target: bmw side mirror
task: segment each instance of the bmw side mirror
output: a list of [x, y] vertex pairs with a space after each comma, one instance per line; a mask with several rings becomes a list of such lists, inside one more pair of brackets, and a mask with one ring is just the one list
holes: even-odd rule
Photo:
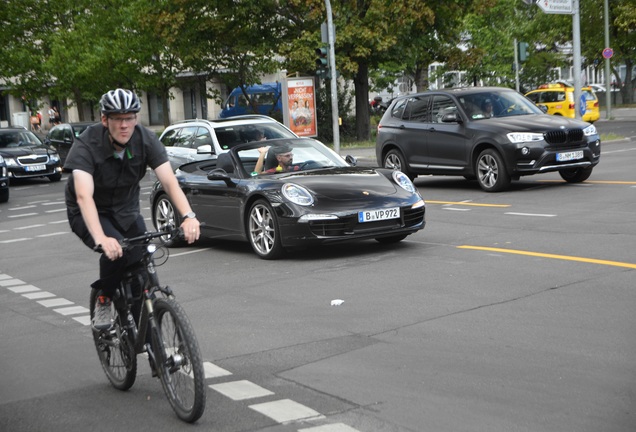
[[451, 113], [444, 114], [441, 120], [444, 123], [461, 123], [463, 122], [460, 116], [455, 112]]

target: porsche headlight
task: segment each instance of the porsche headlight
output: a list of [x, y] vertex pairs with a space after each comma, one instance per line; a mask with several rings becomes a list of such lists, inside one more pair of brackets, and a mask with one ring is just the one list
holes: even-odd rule
[[400, 171], [394, 170], [392, 174], [394, 180], [399, 186], [408, 191], [416, 194], [417, 190], [414, 185], [408, 177], [408, 176]]
[[597, 130], [594, 125], [590, 124], [589, 126], [584, 129], [583, 130], [584, 135], [587, 136], [595, 135], [597, 134]]
[[543, 133], [514, 132], [507, 134], [508, 139], [513, 143], [520, 143], [536, 141], [540, 141], [544, 139]]
[[307, 189], [298, 185], [291, 183], [287, 183], [282, 186], [282, 193], [284, 197], [293, 203], [299, 205], [303, 206], [307, 206], [312, 205], [314, 201], [312, 196]]

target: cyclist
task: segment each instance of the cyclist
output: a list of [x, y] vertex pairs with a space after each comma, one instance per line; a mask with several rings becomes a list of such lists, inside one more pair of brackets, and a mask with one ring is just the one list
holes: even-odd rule
[[106, 92], [100, 99], [101, 123], [87, 128], [74, 143], [65, 162], [64, 169], [71, 172], [66, 188], [65, 197], [69, 222], [73, 232], [90, 248], [100, 245], [103, 251], [100, 261], [100, 278], [90, 286], [102, 290], [96, 301], [93, 327], [101, 331], [112, 327], [111, 299], [122, 278], [126, 266], [139, 262], [140, 255], [134, 252], [123, 252], [119, 239], [141, 235], [147, 230], [140, 210], [140, 181], [145, 176], [148, 165], [153, 170], [182, 217], [182, 226], [186, 242], [191, 243], [198, 239], [200, 234], [199, 223], [170, 166], [164, 146], [158, 141], [155, 133], [137, 123], [137, 114], [141, 108], [140, 101], [134, 92], [122, 88]]

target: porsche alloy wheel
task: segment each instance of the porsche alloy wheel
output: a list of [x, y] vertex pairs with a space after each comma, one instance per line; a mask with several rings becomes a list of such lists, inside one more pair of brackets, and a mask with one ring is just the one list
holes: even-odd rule
[[[159, 231], [167, 229], [167, 228], [172, 229], [179, 227], [181, 223], [180, 217], [173, 204], [166, 195], [161, 195], [156, 201], [154, 205], [153, 220], [154, 227]], [[173, 239], [169, 235], [160, 238], [168, 247], [178, 247], [186, 243], [182, 240]]]
[[252, 204], [249, 213], [247, 224], [247, 231], [250, 244], [257, 255], [264, 259], [276, 259], [284, 252], [281, 243], [278, 222], [276, 216], [270, 204], [264, 200], [258, 200]]

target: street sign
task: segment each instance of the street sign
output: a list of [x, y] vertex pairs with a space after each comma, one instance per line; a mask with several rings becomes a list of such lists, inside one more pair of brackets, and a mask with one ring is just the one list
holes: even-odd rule
[[572, 0], [538, 0], [537, 4], [545, 13], [554, 14], [573, 14]]
[[613, 49], [609, 48], [605, 48], [602, 53], [602, 56], [606, 59], [610, 59], [613, 55]]

